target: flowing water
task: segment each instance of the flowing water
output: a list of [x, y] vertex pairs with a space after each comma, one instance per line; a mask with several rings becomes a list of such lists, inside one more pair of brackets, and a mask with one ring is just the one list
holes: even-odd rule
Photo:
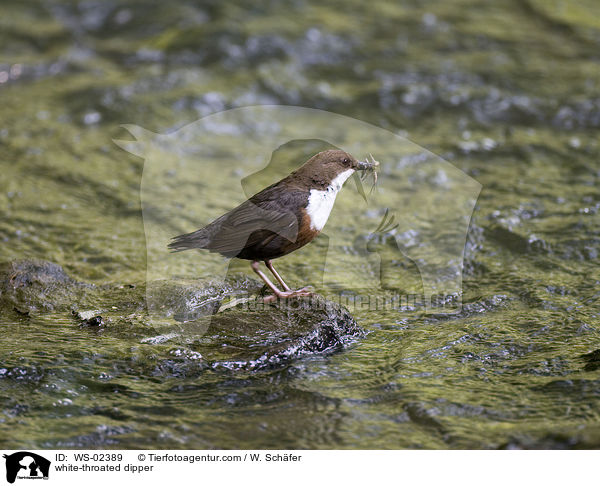
[[[331, 111], [380, 127], [428, 149], [482, 185], [465, 240], [461, 312], [432, 314], [421, 309], [351, 309], [366, 334], [335, 353], [309, 355], [269, 369], [230, 371], [196, 366], [193, 352], [182, 357], [184, 367], [168, 366], [171, 348], [148, 343], [150, 323], [135, 308], [117, 325], [99, 331], [81, 326], [66, 309], [0, 309], [0, 444], [1, 448], [593, 448], [600, 446], [600, 190], [600, 8], [595, 0], [474, 0], [385, 2], [291, 1], [251, 7], [244, 2], [183, 2], [3, 0], [0, 18], [0, 163], [0, 261], [37, 257], [60, 264], [71, 277], [103, 289], [115, 301], [143, 301], [148, 254], [140, 188], [145, 160], [121, 149], [112, 140], [132, 140], [121, 124], [133, 124], [158, 133], [171, 132], [215, 112], [252, 105], [292, 105]], [[181, 185], [184, 200], [219, 211], [232, 206], [232, 195], [221, 192], [235, 174], [211, 169], [198, 201], [193, 187]], [[293, 283], [310, 283], [321, 262], [319, 241], [281, 261], [278, 268]], [[372, 216], [375, 228], [383, 213], [355, 202], [347, 186], [332, 224], [353, 229]], [[381, 178], [407, 184], [410, 156], [383, 165]], [[394, 262], [405, 292], [419, 292], [414, 262]], [[212, 273], [216, 260], [199, 255], [192, 273]], [[364, 268], [338, 275], [341, 288], [355, 286]], [[338, 261], [358, 259], [355, 244], [339, 245]], [[289, 153], [321, 148], [320, 141], [305, 141], [301, 148], [292, 144]], [[259, 174], [243, 188], [251, 194], [265, 185]], [[196, 229], [190, 218], [175, 221], [173, 231]], [[237, 178], [253, 173], [262, 165], [252, 158]], [[422, 204], [408, 198], [404, 212], [411, 215]], [[425, 228], [416, 228], [404, 236], [419, 242]], [[253, 128], [259, 134], [270, 129], [266, 122]]]

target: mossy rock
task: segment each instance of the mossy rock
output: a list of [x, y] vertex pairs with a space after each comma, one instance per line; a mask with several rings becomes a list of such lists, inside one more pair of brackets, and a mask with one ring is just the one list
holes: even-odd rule
[[47, 261], [36, 259], [26, 259], [0, 263], [0, 306], [7, 310], [13, 310], [19, 313], [24, 314], [41, 311], [67, 310], [73, 302], [77, 302], [88, 291], [94, 287], [92, 285], [79, 282], [68, 276], [61, 266]]

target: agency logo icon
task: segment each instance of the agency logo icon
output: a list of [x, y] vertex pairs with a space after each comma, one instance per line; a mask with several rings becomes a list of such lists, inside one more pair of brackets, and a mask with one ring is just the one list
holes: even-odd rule
[[48, 479], [51, 461], [35, 453], [25, 451], [21, 451], [9, 455], [3, 454], [6, 462], [6, 478], [9, 484], [14, 483], [16, 479]]

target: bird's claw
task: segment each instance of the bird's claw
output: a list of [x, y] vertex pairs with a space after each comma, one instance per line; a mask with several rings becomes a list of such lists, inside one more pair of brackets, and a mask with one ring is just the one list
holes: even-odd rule
[[313, 292], [311, 291], [312, 287], [303, 287], [303, 288], [295, 290], [286, 291], [280, 292], [276, 294], [270, 295], [263, 298], [263, 302], [268, 303], [273, 302], [281, 298], [281, 299], [299, 297], [308, 297], [313, 295]]

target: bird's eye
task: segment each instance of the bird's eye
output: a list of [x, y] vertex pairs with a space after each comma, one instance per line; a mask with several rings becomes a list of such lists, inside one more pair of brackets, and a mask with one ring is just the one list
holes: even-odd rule
[[350, 165], [350, 160], [348, 158], [344, 158], [342, 161], [343, 164], [346, 165]]

